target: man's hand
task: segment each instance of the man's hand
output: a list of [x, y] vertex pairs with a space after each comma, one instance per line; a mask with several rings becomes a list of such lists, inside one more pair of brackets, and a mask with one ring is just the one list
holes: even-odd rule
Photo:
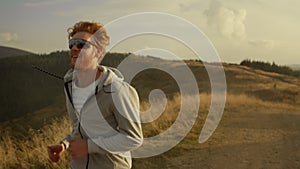
[[58, 145], [47, 146], [48, 153], [49, 157], [52, 162], [58, 162], [60, 160], [60, 156], [64, 150], [64, 146], [62, 144], [58, 144]]
[[69, 146], [68, 150], [70, 154], [72, 157], [73, 158], [78, 158], [84, 156], [88, 154], [88, 149], [87, 140], [85, 140], [78, 138], [73, 139], [69, 140]]

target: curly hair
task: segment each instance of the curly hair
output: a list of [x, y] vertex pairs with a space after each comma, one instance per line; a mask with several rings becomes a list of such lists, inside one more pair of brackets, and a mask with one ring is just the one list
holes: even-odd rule
[[95, 41], [104, 51], [105, 54], [105, 49], [106, 47], [109, 43], [109, 36], [106, 30], [103, 25], [97, 22], [96, 22], [81, 21], [77, 23], [76, 22], [74, 26], [67, 29], [68, 35], [68, 39], [72, 38], [77, 32], [86, 32], [92, 34]]

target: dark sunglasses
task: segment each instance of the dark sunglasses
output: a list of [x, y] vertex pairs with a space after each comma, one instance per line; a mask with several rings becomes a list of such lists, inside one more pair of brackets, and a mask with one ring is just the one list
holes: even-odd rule
[[87, 48], [91, 47], [89, 46], [93, 46], [97, 47], [95, 44], [89, 41], [82, 39], [70, 39], [69, 42], [69, 49], [72, 49], [73, 46], [76, 45], [78, 49]]

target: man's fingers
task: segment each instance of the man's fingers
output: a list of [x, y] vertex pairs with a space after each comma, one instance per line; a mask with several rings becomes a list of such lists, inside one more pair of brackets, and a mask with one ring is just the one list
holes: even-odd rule
[[53, 162], [58, 162], [60, 157], [59, 158], [59, 154], [53, 153], [52, 155], [52, 152], [49, 156], [50, 160]]
[[47, 149], [49, 156], [53, 156], [53, 151], [49, 146]]
[[70, 157], [75, 158], [79, 158], [80, 156], [74, 153], [70, 155], [72, 156]]
[[59, 161], [59, 157], [53, 157], [49, 159], [53, 162], [58, 162]]
[[60, 153], [60, 151], [57, 146], [47, 146], [48, 155], [51, 161], [54, 162], [58, 162], [60, 158], [59, 151]]
[[73, 156], [75, 155], [75, 151], [73, 151], [73, 150], [70, 146], [68, 150], [70, 155]]
[[69, 154], [73, 157], [71, 158], [77, 158], [77, 154], [75, 149], [74, 151], [72, 147], [69, 147], [68, 152], [69, 150]]

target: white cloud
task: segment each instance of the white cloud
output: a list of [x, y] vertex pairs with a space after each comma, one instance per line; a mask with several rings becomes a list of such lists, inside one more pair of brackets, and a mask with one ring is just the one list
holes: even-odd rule
[[247, 13], [245, 9], [232, 9], [224, 7], [220, 2], [216, 0], [212, 0], [209, 9], [204, 11], [205, 16], [206, 14], [207, 20], [207, 24], [211, 27], [215, 29], [222, 35], [227, 38], [232, 39], [232, 38], [237, 39], [244, 39], [247, 37], [246, 30], [245, 21]]
[[193, 3], [189, 3], [183, 2], [185, 3], [179, 3], [178, 6], [181, 12], [187, 12], [192, 10], [196, 8], [195, 7]]
[[274, 45], [274, 41], [270, 40], [249, 40], [248, 43], [253, 46], [258, 47], [260, 47], [268, 49], [272, 49]]
[[18, 35], [16, 33], [8, 32], [3, 32], [5, 33], [0, 33], [0, 41], [5, 42], [14, 42], [18, 40]]
[[38, 1], [34, 0], [36, 1], [25, 2], [24, 5], [26, 7], [37, 7], [46, 6], [58, 4], [59, 3], [70, 2], [73, 0], [54, 0], [50, 1], [44, 0]]

